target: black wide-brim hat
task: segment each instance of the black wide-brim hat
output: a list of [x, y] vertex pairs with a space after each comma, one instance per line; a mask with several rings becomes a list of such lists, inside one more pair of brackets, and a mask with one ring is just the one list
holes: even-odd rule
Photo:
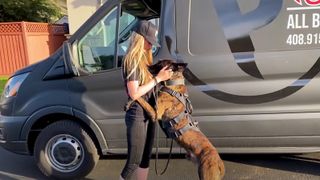
[[154, 24], [150, 22], [145, 20], [140, 20], [137, 25], [134, 29], [135, 32], [143, 36], [148, 42], [157, 47], [160, 47], [160, 45], [157, 41], [157, 32], [158, 34], [157, 28]]

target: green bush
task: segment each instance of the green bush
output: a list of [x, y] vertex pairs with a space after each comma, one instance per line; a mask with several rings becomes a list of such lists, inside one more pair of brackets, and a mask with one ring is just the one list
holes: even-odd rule
[[3, 90], [4, 87], [6, 82], [7, 82], [7, 78], [0, 77], [0, 96], [2, 94]]

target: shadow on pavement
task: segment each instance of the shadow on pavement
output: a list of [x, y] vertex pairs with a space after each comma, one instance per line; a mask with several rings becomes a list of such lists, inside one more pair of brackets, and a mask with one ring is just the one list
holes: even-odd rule
[[38, 169], [34, 160], [31, 156], [18, 155], [5, 150], [1, 147], [0, 148], [1, 159], [0, 168], [0, 179], [10, 180], [19, 179], [41, 179], [46, 180], [49, 179], [45, 177]]
[[276, 155], [262, 154], [260, 155], [223, 155], [221, 156], [224, 161], [228, 161], [243, 164], [250, 165], [267, 168], [281, 170], [298, 173], [308, 174], [318, 176], [320, 176], [320, 170], [319, 172], [320, 164], [320, 156], [316, 157], [317, 154], [295, 155], [280, 155], [282, 154]]
[[0, 179], [7, 180], [20, 180], [17, 178], [13, 178], [0, 172]]

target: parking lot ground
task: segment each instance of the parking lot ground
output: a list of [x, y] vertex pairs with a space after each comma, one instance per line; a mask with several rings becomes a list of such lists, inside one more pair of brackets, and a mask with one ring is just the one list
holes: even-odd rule
[[[296, 155], [222, 155], [226, 169], [226, 174], [224, 180], [320, 180], [320, 153], [312, 153], [314, 154]], [[33, 157], [17, 155], [0, 148], [0, 180], [47, 180], [47, 178], [41, 174], [34, 161]], [[196, 167], [192, 162], [185, 160], [182, 155], [175, 155], [170, 162], [168, 169], [165, 174], [161, 176], [157, 176], [155, 172], [155, 160], [152, 158], [150, 169], [149, 180], [198, 180]], [[125, 163], [125, 156], [110, 156], [106, 159], [100, 160], [98, 164], [95, 168], [84, 180], [118, 180], [120, 172]], [[161, 157], [158, 164], [159, 171], [163, 170], [167, 161], [166, 157]]]

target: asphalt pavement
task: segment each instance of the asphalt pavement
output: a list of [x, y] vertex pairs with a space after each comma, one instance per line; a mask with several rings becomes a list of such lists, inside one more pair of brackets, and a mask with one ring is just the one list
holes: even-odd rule
[[[299, 155], [222, 155], [226, 169], [226, 175], [224, 180], [320, 180], [320, 153], [313, 153], [315, 154]], [[0, 180], [47, 180], [47, 178], [38, 170], [33, 157], [13, 154], [5, 150], [0, 147]], [[160, 176], [156, 175], [155, 171], [154, 158], [151, 162], [149, 180], [198, 180], [196, 166], [191, 162], [186, 160], [181, 156], [176, 155], [170, 162], [168, 169], [164, 175]], [[125, 156], [108, 156], [107, 159], [100, 160], [98, 164], [95, 168], [84, 180], [117, 180], [121, 170], [125, 162]], [[163, 156], [159, 161], [158, 166], [160, 172], [164, 167], [167, 159]]]

